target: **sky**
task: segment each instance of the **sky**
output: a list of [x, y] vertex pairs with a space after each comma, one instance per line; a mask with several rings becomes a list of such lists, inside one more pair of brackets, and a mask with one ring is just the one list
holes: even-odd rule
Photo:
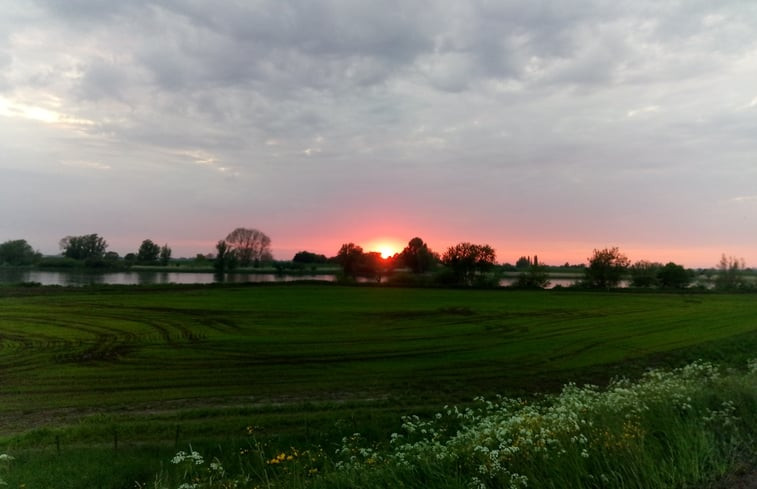
[[502, 0], [376, 1], [302, 0], [198, 1], [4, 0], [0, 15], [0, 242], [22, 238], [45, 254], [57, 254], [62, 236], [98, 233], [120, 255], [136, 251], [144, 238], [171, 246], [175, 257], [214, 252], [215, 243], [237, 227], [257, 228], [270, 236], [275, 259], [289, 259], [301, 249], [333, 256], [343, 243], [353, 242], [368, 250], [391, 245], [399, 249], [417, 235], [438, 253], [461, 241], [491, 245], [502, 263], [535, 253], [544, 264], [584, 263], [594, 250], [617, 245], [631, 260], [672, 261], [691, 267], [714, 267], [723, 253], [757, 265], [757, 2], [738, 0]]

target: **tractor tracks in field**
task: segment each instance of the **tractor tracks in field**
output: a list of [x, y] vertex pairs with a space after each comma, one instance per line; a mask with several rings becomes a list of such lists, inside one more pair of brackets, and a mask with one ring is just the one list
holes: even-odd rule
[[96, 308], [82, 312], [79, 304], [79, 311], [64, 311], [58, 316], [36, 316], [32, 314], [0, 314], [0, 366], [7, 368], [28, 368], [51, 360], [56, 363], [72, 363], [111, 362], [123, 360], [134, 352], [146, 347], [158, 346], [176, 349], [201, 343], [214, 331], [227, 331], [237, 329], [236, 322], [226, 318], [216, 319], [206, 312], [196, 315], [189, 311], [154, 308], [120, 310], [117, 306], [106, 309]]

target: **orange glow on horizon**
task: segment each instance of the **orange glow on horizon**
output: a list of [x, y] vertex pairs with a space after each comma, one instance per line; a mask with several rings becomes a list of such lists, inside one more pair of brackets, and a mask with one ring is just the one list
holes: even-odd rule
[[378, 250], [381, 254], [382, 258], [386, 259], [392, 257], [397, 251], [393, 248], [386, 246], [384, 247], [378, 249], [380, 250]]
[[402, 251], [405, 247], [399, 241], [392, 239], [378, 239], [368, 243], [364, 248], [366, 252], [374, 251], [379, 252], [384, 259], [389, 258]]

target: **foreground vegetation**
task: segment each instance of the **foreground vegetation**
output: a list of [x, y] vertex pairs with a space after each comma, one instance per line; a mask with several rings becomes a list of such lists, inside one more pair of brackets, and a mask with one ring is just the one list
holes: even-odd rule
[[501, 397], [493, 401], [478, 399], [477, 405], [463, 410], [449, 406], [426, 421], [416, 416], [405, 417], [401, 433], [393, 433], [385, 444], [367, 443], [358, 432], [344, 438], [340, 447], [333, 453], [292, 448], [276, 454], [266, 453], [257, 443], [242, 452], [243, 462], [237, 473], [227, 473], [221, 458], [206, 462], [201, 453], [180, 451], [171, 461], [176, 466], [172, 476], [160, 473], [152, 488], [295, 487], [332, 488], [345, 487], [378, 488], [394, 487], [421, 488], [609, 488], [667, 489], [700, 485], [725, 473], [736, 461], [754, 459], [757, 440], [757, 361], [751, 361], [746, 372], [722, 374], [713, 365], [699, 362], [670, 372], [656, 370], [646, 373], [640, 381], [616, 380], [606, 389], [568, 384], [560, 394], [535, 401]]
[[[208, 475], [209, 462], [218, 457], [228, 476], [267, 477], [295, 464], [267, 464], [276, 457], [320, 460], [319, 471], [329, 469], [344, 438], [360, 431], [360, 443], [381, 446], [392, 432], [400, 432], [400, 416], [412, 413], [429, 419], [445, 404], [475, 409], [469, 401], [479, 394], [493, 400], [498, 393], [533, 400], [534, 392], [557, 392], [568, 382], [602, 384], [619, 375], [635, 377], [651, 366], [679, 366], [698, 358], [742, 368], [757, 349], [757, 304], [751, 295], [607, 292], [410, 289], [297, 284], [269, 286], [198, 286], [0, 289], [1, 450], [15, 456], [5, 477], [12, 487], [134, 487], [135, 480], [146, 487], [157, 482], [179, 485], [187, 464], [170, 464], [177, 450], [196, 450], [204, 456], [203, 477]], [[421, 481], [442, 469], [430, 468], [429, 474], [416, 474]], [[467, 485], [471, 478], [460, 472], [459, 483]], [[444, 411], [445, 422], [454, 422]]]

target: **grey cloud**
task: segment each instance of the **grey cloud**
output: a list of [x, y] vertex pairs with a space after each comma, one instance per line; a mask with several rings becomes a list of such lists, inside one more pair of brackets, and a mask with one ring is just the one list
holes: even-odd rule
[[653, 3], [646, 10], [654, 28], [655, 37], [664, 42], [680, 42], [697, 41], [709, 43], [711, 48], [738, 51], [754, 44], [754, 28], [757, 23], [757, 5], [739, 0], [712, 2], [705, 0], [696, 0], [684, 2], [665, 4]]
[[10, 66], [12, 58], [7, 52], [0, 51], [0, 93], [10, 87], [10, 84], [5, 73], [6, 67]]
[[119, 16], [142, 8], [150, 4], [152, 0], [109, 1], [97, 0], [34, 0], [34, 2], [52, 13], [56, 18], [65, 20], [74, 24], [79, 28], [97, 28], [101, 22], [110, 21]]
[[190, 6], [183, 2], [173, 2], [171, 11], [186, 16], [196, 24], [231, 37], [238, 41], [260, 44], [266, 47], [287, 46], [312, 55], [330, 55], [348, 56], [353, 54], [394, 59], [409, 59], [428, 45], [422, 22], [432, 5], [424, 2], [412, 3], [397, 1], [377, 3], [373, 2], [329, 1], [318, 2], [269, 0], [257, 3], [219, 8], [200, 3]]
[[[307, 88], [336, 91], [381, 83], [431, 44], [420, 32], [416, 14], [400, 15], [408, 8], [400, 5], [395, 9], [385, 7], [358, 8], [352, 4], [277, 2], [241, 10], [204, 5], [191, 7], [181, 3], [153, 17], [153, 38], [141, 47], [138, 56], [153, 73], [160, 84], [168, 88], [189, 88], [193, 85], [217, 83], [279, 93]], [[171, 29], [158, 27], [161, 22], [170, 22]]]
[[[215, 202], [214, 213], [249, 207], [275, 209], [277, 199], [314, 204], [326, 193], [336, 206], [373, 188], [380, 200], [413, 203], [422, 192], [429, 219], [445, 206], [444, 195], [457, 195], [460, 222], [470, 213], [485, 217], [491, 209], [529, 208], [547, 220], [552, 209], [568, 208], [578, 215], [599, 206], [608, 221], [613, 213], [631, 218], [636, 211], [627, 205], [635, 197], [627, 182], [649, 189], [650, 201], [637, 210], [648, 213], [672, 201], [696, 204], [677, 187], [661, 199], [662, 186], [694, 172], [703, 174], [715, 163], [742, 169], [753, 153], [755, 82], [744, 55], [755, 46], [755, 8], [740, 2], [682, 2], [532, 1], [408, 2], [300, 1], [214, 2], [179, 0], [123, 2], [39, 0], [37, 17], [8, 27], [50, 46], [19, 45], [6, 52], [22, 67], [8, 82], [19, 88], [18, 111], [40, 100], [59, 113], [95, 122], [47, 142], [72, 160], [107, 162], [110, 175], [124, 175], [134, 164], [156, 182], [168, 182], [191, 193], [213, 176], [216, 185], [204, 203]], [[624, 198], [607, 205], [591, 190], [604, 184]], [[0, 66], [9, 62], [0, 33]], [[548, 189], [534, 198], [533, 186]], [[49, 136], [63, 130], [48, 124]], [[705, 184], [698, 180], [691, 188], [700, 191]], [[732, 175], [718, 180], [724, 187]]]
[[80, 98], [95, 101], [103, 99], [111, 99], [121, 101], [125, 101], [126, 91], [134, 84], [133, 71], [127, 67], [118, 65], [116, 63], [100, 58], [95, 58], [90, 60], [86, 66], [82, 67], [83, 74], [77, 88], [78, 92]]

